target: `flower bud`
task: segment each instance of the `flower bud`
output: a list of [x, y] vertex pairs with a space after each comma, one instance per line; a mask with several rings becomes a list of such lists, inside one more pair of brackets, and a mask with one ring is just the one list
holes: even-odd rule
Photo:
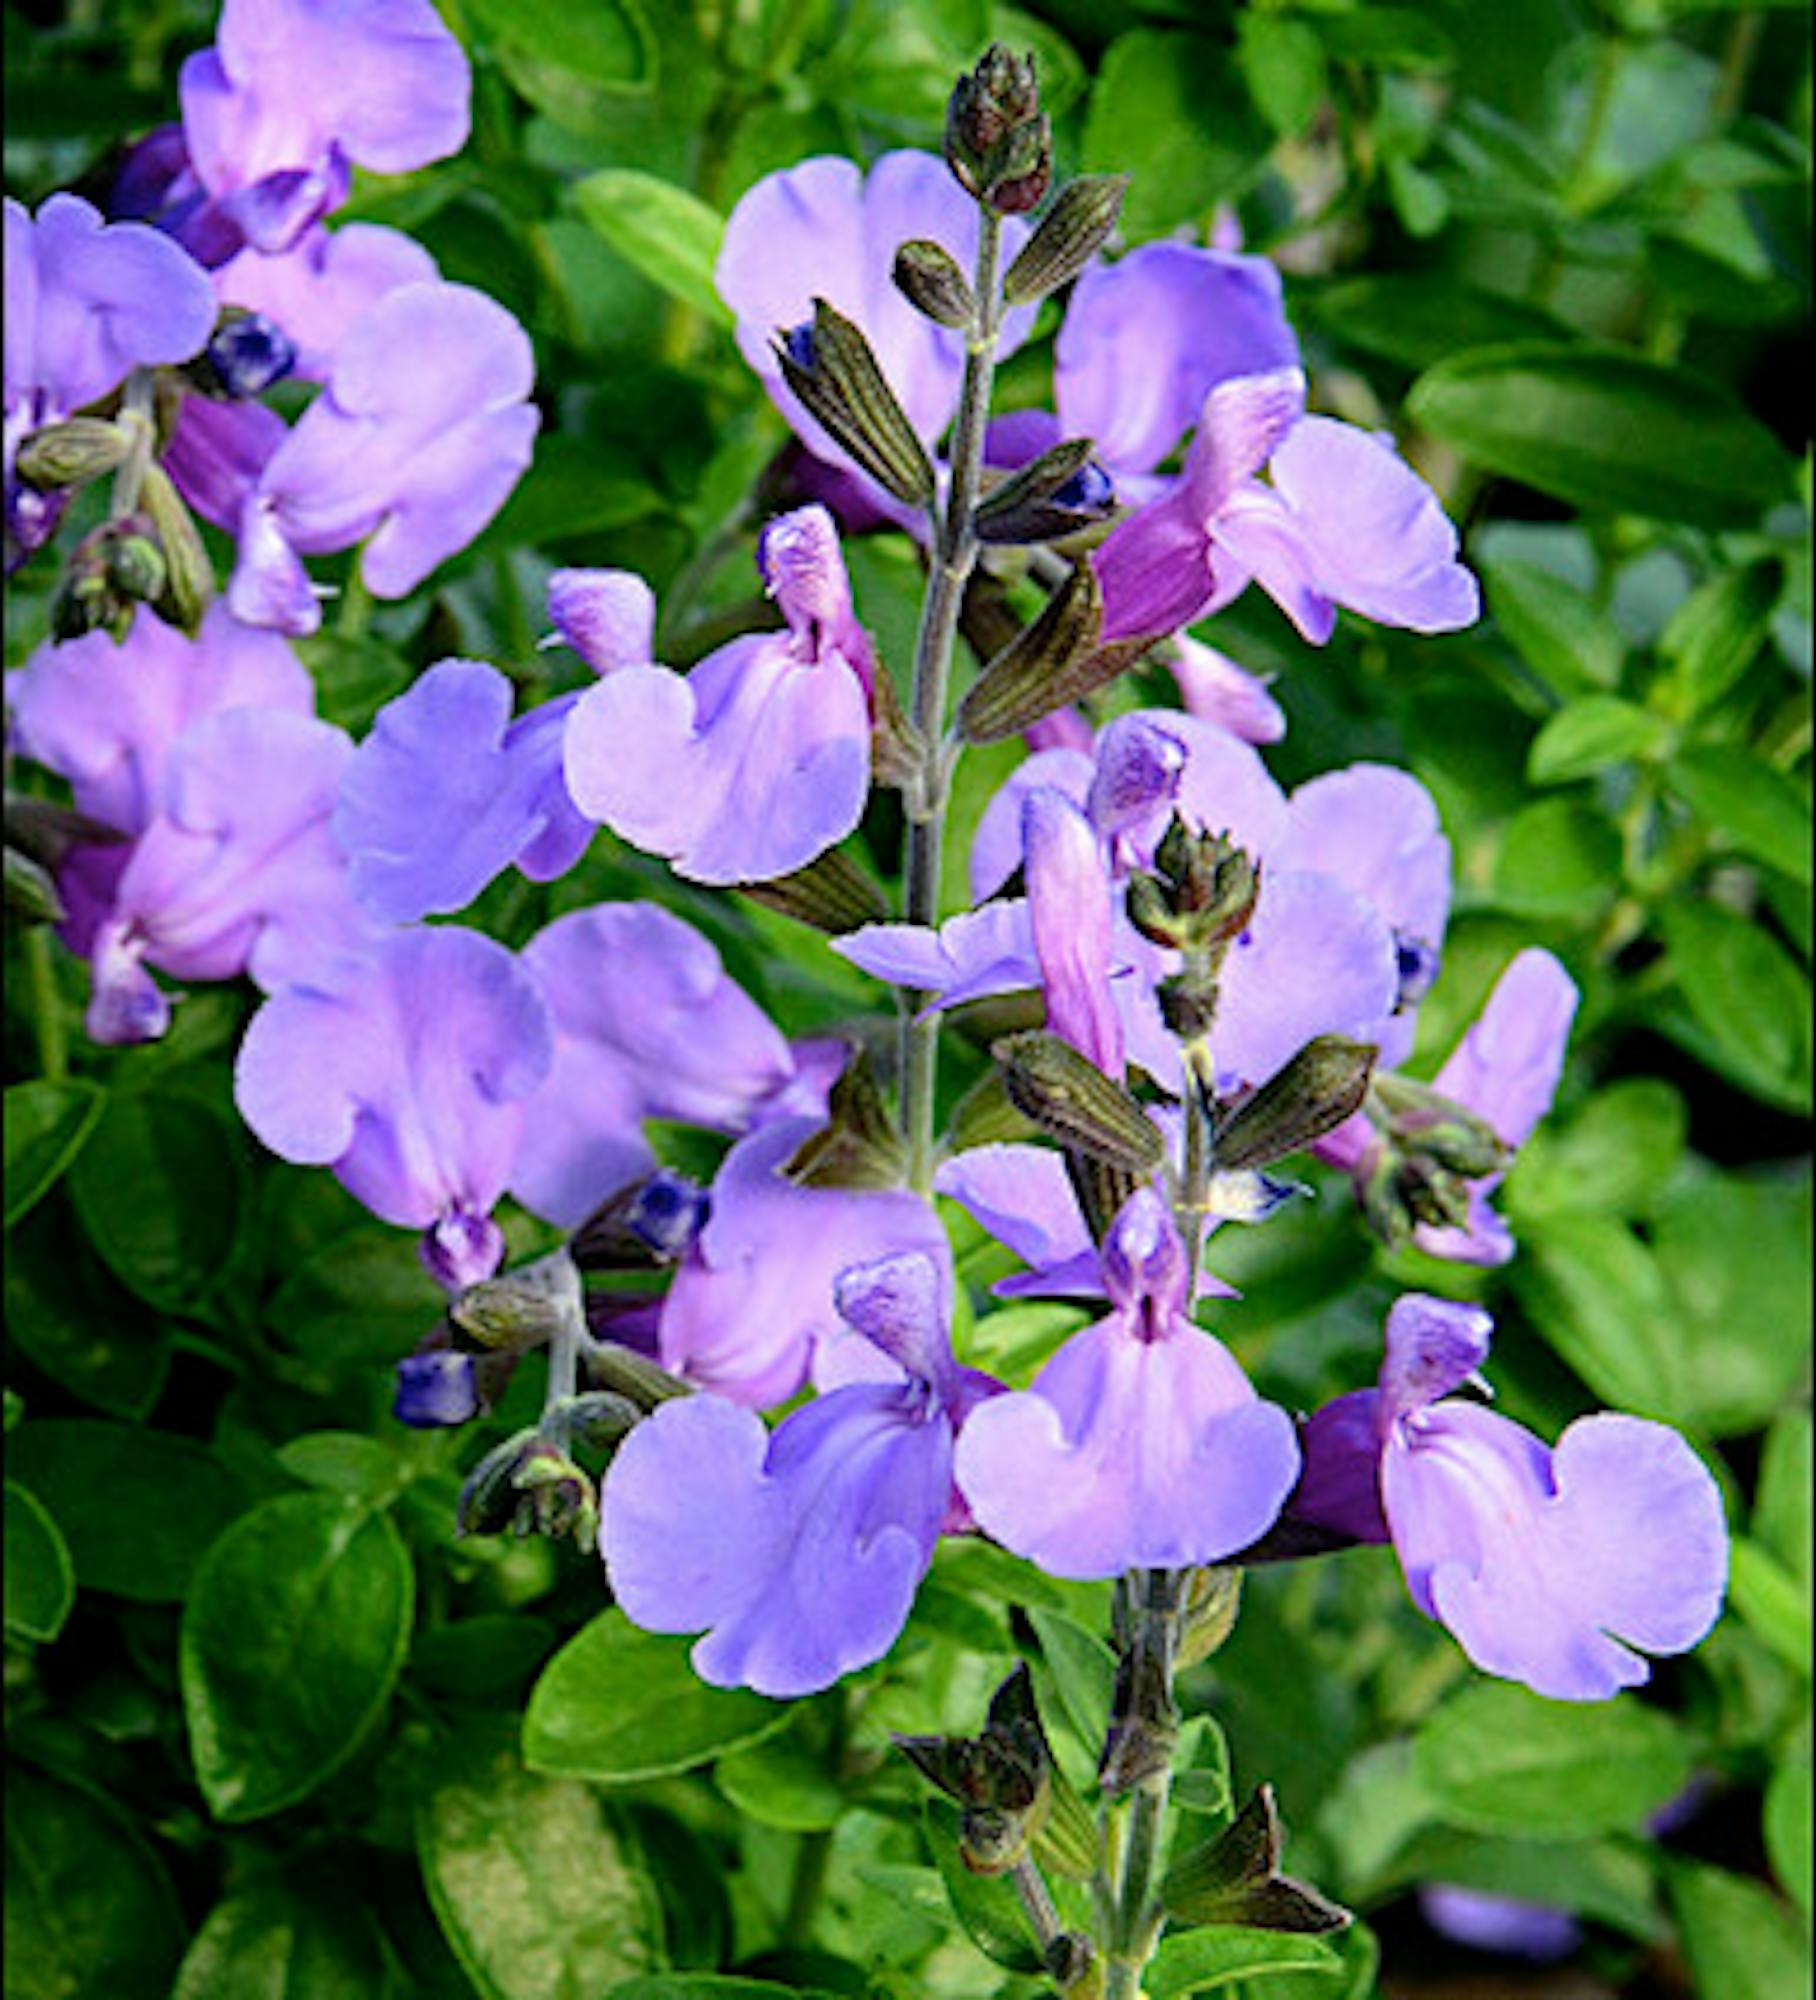
[[446, 1348], [408, 1356], [397, 1364], [393, 1412], [398, 1421], [413, 1428], [441, 1428], [461, 1426], [479, 1413], [480, 1405], [472, 1355]]
[[954, 175], [976, 200], [1004, 214], [1026, 213], [1044, 198], [1051, 177], [1051, 133], [1047, 118], [1041, 111], [1033, 56], [1016, 57], [999, 44], [991, 46], [973, 70], [960, 77], [949, 99], [944, 154]]
[[1033, 1695], [1031, 1676], [1025, 1662], [998, 1688], [979, 1738], [895, 1736], [896, 1745], [934, 1785], [960, 1803], [959, 1847], [964, 1864], [976, 1874], [1004, 1874], [1024, 1860], [1047, 1821], [1051, 1809], [1056, 1768]]
[[4, 847], [4, 898], [7, 915], [27, 924], [44, 922], [59, 923], [68, 915], [52, 876], [42, 864], [9, 842]]
[[802, 1186], [859, 1190], [900, 1187], [905, 1173], [905, 1157], [898, 1134], [884, 1104], [867, 1050], [855, 1046], [844, 1069], [829, 1093], [827, 1124], [802, 1144], [781, 1169], [786, 1178]]
[[141, 488], [142, 503], [156, 531], [167, 569], [166, 586], [159, 594], [159, 608], [167, 612], [171, 621], [193, 637], [215, 593], [215, 576], [202, 539], [188, 508], [163, 467], [153, 462], [146, 467]]
[[295, 370], [297, 346], [277, 323], [261, 313], [231, 306], [224, 309], [215, 331], [202, 353], [186, 366], [182, 374], [201, 393], [215, 400], [250, 400]]
[[1207, 1566], [1190, 1569], [1187, 1576], [1175, 1664], [1178, 1671], [1206, 1660], [1220, 1648], [1232, 1631], [1240, 1603], [1242, 1570], [1226, 1566]]
[[78, 542], [52, 605], [51, 619], [54, 635], [63, 642], [96, 630], [107, 630], [118, 640], [123, 639], [138, 603], [149, 601], [162, 593], [168, 574], [148, 516], [135, 513], [104, 524]]
[[1167, 1656], [1173, 1639], [1165, 1625], [1142, 1618], [1120, 1660], [1111, 1704], [1111, 1717], [1098, 1772], [1100, 1788], [1111, 1797], [1124, 1795], [1149, 1778], [1169, 1769], [1178, 1744], [1179, 1714], [1172, 1692]]
[[1248, 926], [1259, 891], [1262, 865], [1223, 833], [1195, 833], [1176, 814], [1156, 849], [1156, 866], [1167, 889], [1170, 907], [1183, 920], [1173, 938], [1155, 941], [1176, 943], [1188, 950], [1205, 950], [1239, 935]]
[[1064, 1146], [1144, 1179], [1159, 1171], [1166, 1157], [1163, 1138], [1132, 1095], [1059, 1037], [1041, 1029], [1003, 1037], [992, 1045], [1011, 1104]]
[[962, 740], [973, 745], [1003, 740], [1076, 698], [1073, 685], [1077, 668], [1094, 656], [1102, 617], [1101, 595], [1090, 563], [1076, 564], [1036, 618], [987, 664], [958, 706], [954, 724]]
[[1263, 1166], [1307, 1146], [1351, 1116], [1364, 1102], [1377, 1051], [1374, 1046], [1335, 1036], [1320, 1036], [1303, 1046], [1279, 1072], [1218, 1123], [1212, 1138], [1215, 1166], [1224, 1171]]
[[590, 1551], [596, 1541], [598, 1510], [596, 1483], [558, 1444], [533, 1427], [515, 1435], [482, 1458], [462, 1486], [456, 1509], [457, 1534], [497, 1534], [508, 1528], [520, 1538], [534, 1532], [555, 1540], [570, 1534], [582, 1551]]
[[647, 1413], [664, 1401], [694, 1393], [693, 1386], [670, 1373], [647, 1356], [621, 1344], [609, 1340], [596, 1342], [584, 1352], [583, 1363], [587, 1376], [599, 1389], [612, 1393]]
[[929, 239], [913, 239], [898, 247], [891, 271], [895, 285], [916, 309], [941, 326], [967, 331], [976, 319], [977, 303], [970, 285], [959, 265], [941, 245]]
[[470, 1285], [451, 1302], [448, 1315], [461, 1333], [484, 1349], [524, 1351], [546, 1343], [557, 1334], [584, 1325], [580, 1274], [571, 1255], [564, 1248], [513, 1271]]
[[786, 383], [806, 409], [867, 473], [899, 499], [914, 505], [931, 505], [936, 489], [932, 465], [925, 448], [889, 386], [861, 330], [821, 298], [814, 299], [814, 321], [779, 333], [773, 348]]
[[1105, 521], [1114, 512], [1117, 502], [1111, 477], [1090, 457], [1094, 446], [1089, 438], [1064, 441], [1000, 481], [980, 502], [973, 513], [973, 530], [982, 543], [1000, 545], [1038, 543], [1059, 540]]
[[1162, 1882], [1161, 1901], [1169, 1913], [1191, 1924], [1233, 1924], [1305, 1935], [1320, 1935], [1344, 1929], [1353, 1921], [1350, 1913], [1303, 1884], [1279, 1873], [1281, 1834], [1271, 1786], [1261, 1785], [1232, 1823], [1215, 1836], [1173, 1860]]
[[842, 848], [831, 848], [799, 871], [764, 882], [738, 885], [741, 895], [831, 936], [843, 935], [865, 925], [889, 920], [890, 907], [881, 889]]
[[15, 461], [18, 476], [30, 485], [44, 492], [76, 489], [117, 470], [132, 449], [132, 432], [114, 421], [87, 417], [73, 417], [31, 433], [20, 445]]
[[689, 1177], [670, 1168], [660, 1168], [617, 1190], [579, 1226], [567, 1245], [567, 1254], [579, 1272], [646, 1269], [680, 1259], [695, 1242], [710, 1213], [710, 1194]]
[[1115, 227], [1129, 180], [1128, 174], [1088, 175], [1066, 185], [1010, 267], [1003, 284], [1006, 304], [1019, 305], [1040, 299], [1076, 277], [1097, 253]]
[[1514, 1155], [1484, 1118], [1425, 1084], [1390, 1071], [1373, 1079], [1371, 1112], [1385, 1113], [1384, 1130], [1401, 1153], [1424, 1153], [1444, 1169], [1471, 1179], [1506, 1169]]

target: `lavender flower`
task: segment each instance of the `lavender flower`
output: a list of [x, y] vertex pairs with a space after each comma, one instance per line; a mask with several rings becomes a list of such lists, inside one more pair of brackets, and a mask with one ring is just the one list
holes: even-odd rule
[[549, 1071], [553, 1045], [548, 1010], [534, 981], [503, 946], [474, 932], [444, 927], [392, 933], [367, 954], [277, 993], [256, 1014], [239, 1051], [234, 1089], [241, 1114], [264, 1144], [291, 1162], [330, 1166], [344, 1186], [384, 1221], [425, 1230], [424, 1255], [433, 1274], [453, 1292], [492, 1274], [503, 1254], [503, 1238], [489, 1212], [508, 1183], [524, 1126], [527, 1101]]
[[897, 1252], [920, 1252], [949, 1274], [951, 1253], [933, 1208], [920, 1196], [901, 1190], [858, 1191], [804, 1186], [789, 1180], [781, 1169], [824, 1120], [810, 1115], [767, 1120], [731, 1148], [713, 1182], [711, 1214], [699, 1238], [677, 1270], [660, 1318], [660, 1359], [674, 1374], [749, 1407], [762, 1409], [787, 1400], [807, 1378], [816, 1345], [838, 1331], [832, 1286], [839, 1271]]
[[1583, 1928], [1568, 1911], [1529, 1901], [1447, 1884], [1430, 1884], [1419, 1889], [1418, 1902], [1424, 1918], [1439, 1934], [1470, 1947], [1541, 1964], [1554, 1963], [1572, 1955], [1583, 1942]]
[[959, 1486], [983, 1531], [1053, 1574], [1073, 1578], [1111, 1577], [1133, 1567], [1213, 1563], [1260, 1534], [1274, 1519], [1298, 1475], [1298, 1452], [1287, 1413], [1260, 1400], [1229, 1352], [1188, 1317], [1191, 1277], [1179, 1239], [1160, 1197], [1145, 1188], [1132, 1196], [1112, 1225], [1101, 1254], [1113, 1313], [1066, 1341], [1026, 1391], [997, 1397], [974, 1412], [960, 1436], [956, 1466]]
[[884, 1656], [900, 1632], [940, 1532], [963, 1519], [952, 1481], [953, 1442], [972, 1411], [1000, 1385], [953, 1362], [947, 1329], [948, 1269], [928, 1256], [894, 1255], [845, 1271], [837, 1283], [837, 1312], [887, 1358], [893, 1380], [853, 1382], [818, 1397], [769, 1433], [752, 1412], [711, 1394], [669, 1401], [630, 1434], [609, 1469], [602, 1492], [602, 1548], [612, 1589], [628, 1617], [648, 1630], [707, 1632], [691, 1656], [702, 1680], [786, 1699], [809, 1694]]
[[1401, 1298], [1390, 1313], [1379, 1386], [1342, 1397], [1315, 1413], [1302, 1431], [1306, 1470], [1290, 1511], [1295, 1517], [1367, 1541], [1392, 1540], [1415, 1604], [1453, 1632], [1474, 1664], [1556, 1700], [1599, 1700], [1647, 1680], [1650, 1666], [1637, 1650], [1672, 1655], [1698, 1644], [1719, 1615], [1728, 1567], [1720, 1489], [1690, 1447], [1666, 1426], [1623, 1415], [1599, 1414], [1568, 1425], [1554, 1450], [1513, 1422], [1449, 1394], [1473, 1377], [1486, 1358], [1493, 1323], [1484, 1311], [1417, 1294]]
[[1168, 661], [1187, 711], [1197, 718], [1215, 725], [1248, 743], [1262, 745], [1280, 741], [1286, 730], [1285, 716], [1266, 690], [1271, 677], [1250, 674], [1224, 653], [1181, 632], [1173, 640]]
[[361, 560], [365, 581], [378, 597], [401, 597], [484, 528], [527, 466], [540, 417], [527, 400], [534, 380], [529, 339], [511, 315], [481, 292], [440, 282], [405, 284], [385, 294], [341, 342], [327, 387], [264, 463], [239, 512], [239, 559], [228, 593], [229, 606], [246, 621], [302, 634], [319, 626], [320, 606], [298, 556], [364, 545]]
[[769, 1116], [825, 1115], [826, 1079], [801, 1061], [766, 1015], [726, 973], [717, 950], [691, 926], [652, 903], [597, 905], [557, 919], [528, 943], [521, 957], [548, 1002], [554, 1031], [553, 1058], [546, 1078], [531, 1100], [509, 1186], [526, 1207], [564, 1226], [574, 1227], [613, 1190], [656, 1164], [642, 1127], [644, 1118], [669, 1119], [738, 1135]]
[[463, 51], [426, 0], [225, 0], [214, 46], [187, 59], [180, 77], [184, 141], [193, 177], [229, 223], [258, 249], [270, 253], [287, 249], [304, 229], [345, 198], [353, 164], [386, 174], [411, 171], [460, 150], [469, 128], [470, 71]]
[[630, 571], [570, 568], [553, 571], [547, 585], [548, 609], [557, 631], [541, 643], [565, 642], [597, 674], [653, 662], [656, 607], [653, 594], [643, 578]]
[[336, 356], [356, 323], [385, 297], [406, 284], [434, 283], [440, 276], [433, 256], [420, 244], [400, 231], [374, 224], [351, 222], [333, 230], [314, 225], [281, 255], [266, 255], [250, 247], [214, 272], [220, 301], [262, 314], [280, 326], [297, 348], [294, 372], [302, 381], [327, 382]]
[[640, 848], [666, 856], [681, 875], [711, 884], [757, 881], [796, 871], [852, 831], [862, 813], [869, 786], [871, 644], [856, 622], [832, 519], [816, 505], [771, 523], [759, 551], [763, 573], [787, 620], [787, 631], [736, 638], [683, 677], [657, 665], [625, 667], [608, 674], [582, 697], [569, 720], [564, 754], [568, 789], [579, 808]]

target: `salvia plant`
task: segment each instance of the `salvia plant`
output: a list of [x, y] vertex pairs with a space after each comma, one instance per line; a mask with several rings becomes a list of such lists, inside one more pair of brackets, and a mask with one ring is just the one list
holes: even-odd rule
[[[772, 1993], [1360, 1996], [1377, 1990], [1376, 1912], [1411, 1890], [1456, 1949], [1687, 1963], [1703, 1996], [1794, 1992], [1803, 1920], [1743, 1846], [1656, 1847], [1766, 1781], [1765, 1861], [1808, 1913], [1807, 1344], [1794, 1295], [1808, 1180], [1694, 1166], [1671, 1085], [1618, 1075], [1569, 1112], [1572, 1042], [1625, 1018], [1777, 1115], [1807, 1106], [1809, 1041], [1781, 1000], [1807, 942], [1808, 577], [1790, 455], [1739, 403], [1675, 360], [1720, 262], [1779, 256], [1771, 209], [1733, 205], [1801, 170], [1792, 134], [1736, 116], [1765, 26], [1737, 13], [1695, 146], [1651, 156], [1635, 131], [1715, 66], [1627, 6], [1570, 70], [1562, 156], [1481, 106], [1438, 135], [1445, 8], [1257, 7], [1110, 41], [1073, 174], [1088, 9], [985, 10], [923, 147], [937, 35], [889, 72], [890, 9], [726, 8], [662, 26], [629, 7], [233, 0], [177, 70], [177, 122], [138, 120], [83, 182], [6, 204], [5, 512], [19, 663], [7, 678], [9, 1368], [6, 1605], [19, 1993], [760, 1997]], [[1254, 176], [1336, 131], [1317, 235], [1354, 223], [1379, 188], [1412, 241], [1471, 215], [1543, 245], [1531, 297], [1433, 276], [1327, 284], [1304, 336]], [[1641, 356], [1568, 296], [1567, 273], [1669, 213], [1677, 252], [1651, 251], [1668, 333]], [[583, 166], [669, 143], [658, 73], [709, 32], [718, 69], [691, 193], [638, 165]], [[1533, 524], [1466, 564], [1456, 518], [1493, 474], [1586, 510], [1594, 533]], [[589, 310], [671, 294], [654, 367], [573, 369]], [[748, 150], [762, 116], [877, 105], [872, 62], [904, 101], [776, 164]], [[1418, 463], [1355, 357], [1413, 366]], [[1318, 693], [1290, 786], [1268, 768], [1296, 695], [1350, 674], [1364, 694]], [[1400, 731], [1382, 680], [1464, 662]], [[1197, 76], [1210, 94], [1177, 158], [1150, 128]], [[648, 481], [691, 495], [680, 548], [649, 531]], [[1504, 805], [1507, 745], [1549, 797]]]

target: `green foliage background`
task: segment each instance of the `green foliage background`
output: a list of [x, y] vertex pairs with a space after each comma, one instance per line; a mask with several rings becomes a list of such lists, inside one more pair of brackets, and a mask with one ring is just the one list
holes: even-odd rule
[[[1553, 948], [1585, 992], [1562, 1099], [1505, 1190], [1522, 1255], [1499, 1275], [1373, 1251], [1340, 1189], [1216, 1250], [1242, 1297], [1217, 1322], [1267, 1393], [1300, 1408], [1370, 1378], [1387, 1300], [1407, 1284], [1491, 1299], [1501, 1408], [1545, 1433], [1604, 1403], [1679, 1424], [1721, 1479], [1736, 1537], [1730, 1612], [1700, 1652], [1607, 1707], [1569, 1708], [1473, 1678], [1450, 1638], [1414, 1613], [1384, 1550], [1254, 1578], [1231, 1645], [1189, 1679], [1201, 1810], [1271, 1778], [1290, 1829], [1288, 1864], [1365, 1914], [1341, 1952], [1201, 1933], [1157, 1964], [1151, 1993], [1248, 1992], [1281, 2000], [1464, 1990], [1407, 1892], [1443, 1880], [1568, 1907], [1589, 1923], [1585, 1991], [1774, 2000], [1809, 1992], [1810, 1832], [1810, 585], [1807, 380], [1810, 55], [1804, 11], [1662, 0], [1227, 4], [954, 0], [442, 0], [476, 65], [475, 136], [456, 161], [357, 190], [348, 213], [402, 225], [532, 329], [547, 421], [533, 471], [492, 528], [417, 595], [306, 643], [327, 716], [355, 728], [433, 658], [493, 658], [535, 699], [561, 670], [535, 649], [544, 576], [557, 561], [640, 568], [663, 597], [662, 658], [693, 660], [750, 610], [754, 529], [786, 434], [739, 360], [709, 276], [724, 212], [757, 177], [811, 153], [936, 144], [949, 80], [993, 35], [1038, 51], [1064, 169], [1130, 168], [1128, 240], [1206, 228], [1222, 203], [1284, 268], [1319, 408], [1395, 429], [1466, 528], [1490, 616], [1442, 641], [1347, 625], [1314, 657], [1254, 592], [1204, 630], [1250, 668], [1274, 671], [1291, 732], [1269, 761], [1285, 783], [1366, 755], [1408, 765], [1434, 790], [1458, 856], [1458, 910], [1419, 1048], [1434, 1063], [1521, 945]], [[944, 1887], [942, 1832], [885, 1732], [971, 1729], [1017, 1653], [1033, 1656], [1065, 1759], [1083, 1760], [1107, 1699], [1103, 1589], [1056, 1585], [983, 1546], [944, 1548], [896, 1655], [846, 1689], [788, 1707], [695, 1685], [681, 1643], [642, 1636], [604, 1609], [596, 1564], [545, 1544], [453, 1540], [459, 1472], [534, 1409], [531, 1383], [479, 1433], [408, 1434], [388, 1417], [389, 1368], [437, 1310], [409, 1238], [375, 1223], [329, 1180], [264, 1158], [232, 1114], [229, 1060], [253, 996], [219, 988], [189, 998], [167, 1043], [110, 1053], [80, 1038], [81, 974], [41, 934], [6, 941], [8, 1992], [20, 1998], [759, 2000], [764, 1993], [1035, 1994], [1013, 1924], [976, 1882]], [[101, 184], [116, 140], [173, 114], [175, 65], [213, 31], [196, 0], [7, 8], [8, 191]], [[745, 903], [709, 899], [603, 835], [568, 882], [498, 884], [476, 919], [512, 944], [577, 902], [650, 894], [697, 922], [790, 1032], [850, 1023], [873, 997], [815, 938]], [[904, 543], [852, 548], [859, 608], [903, 673], [920, 582]], [[1043, 1304], [960, 1319], [975, 1361], [1024, 1374], [1079, 1317]], [[44, 636], [45, 561], [9, 605], [9, 664]], [[964, 766], [952, 853], [1013, 756], [983, 752]], [[1008, 1260], [953, 1211], [971, 1303]], [[1049, 346], [1038, 339], [1006, 371], [1009, 403], [1042, 396]], [[1665, 1841], [1643, 1827], [1696, 1773], [1696, 1804]], [[900, 836], [885, 800], [863, 834], [887, 874]], [[545, 1241], [522, 1215], [506, 1218], [519, 1254]]]

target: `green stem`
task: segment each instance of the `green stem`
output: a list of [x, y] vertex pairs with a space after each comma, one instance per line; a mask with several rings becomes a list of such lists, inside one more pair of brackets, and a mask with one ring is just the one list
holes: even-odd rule
[[[1129, 1805], [1120, 1881], [1110, 1934], [1104, 2000], [1137, 2000], [1143, 1971], [1158, 1942], [1162, 1921], [1154, 1896], [1163, 1851], [1171, 1774], [1170, 1763], [1138, 1781]], [[1148, 1643], [1162, 1662], [1169, 1705], [1185, 1576], [1183, 1571], [1154, 1569], [1144, 1572], [1138, 1631], [1131, 1636], [1131, 1644]]]
[[57, 984], [50, 929], [43, 924], [33, 924], [24, 931], [24, 945], [28, 968], [33, 1020], [43, 1077], [48, 1081], [59, 1082], [67, 1075], [68, 1043], [61, 997]]
[[[1001, 221], [994, 210], [981, 206], [974, 286], [978, 316], [969, 338], [944, 519], [934, 518], [935, 538], [928, 589], [917, 639], [911, 717], [927, 748], [921, 784], [910, 798], [904, 917], [911, 924], [934, 926], [938, 921], [945, 816], [950, 773], [943, 735], [952, 652], [964, 590], [977, 556], [971, 517], [978, 491], [1001, 313], [998, 267]], [[901, 1059], [901, 1112], [910, 1186], [923, 1193], [931, 1191], [939, 1023], [915, 1019], [929, 996], [909, 990], [904, 995]]]
[[136, 367], [127, 378], [117, 419], [120, 426], [129, 432], [131, 440], [127, 455], [115, 473], [110, 505], [110, 517], [117, 521], [137, 510], [146, 472], [151, 462], [156, 439], [155, 390], [151, 371]]
[[341, 596], [335, 622], [336, 635], [347, 642], [357, 642], [365, 637], [374, 603], [363, 577], [362, 551], [356, 550], [353, 555], [346, 584]]
[[802, 1835], [796, 1854], [788, 1905], [782, 1924], [781, 1941], [785, 1948], [800, 1949], [810, 1941], [815, 1913], [825, 1884], [832, 1843], [831, 1829], [820, 1829]]
[[1011, 1878], [1034, 1933], [1038, 1945], [1044, 1955], [1063, 1928], [1057, 1909], [1038, 1866], [1031, 1858], [1026, 1857], [1013, 1868]]

